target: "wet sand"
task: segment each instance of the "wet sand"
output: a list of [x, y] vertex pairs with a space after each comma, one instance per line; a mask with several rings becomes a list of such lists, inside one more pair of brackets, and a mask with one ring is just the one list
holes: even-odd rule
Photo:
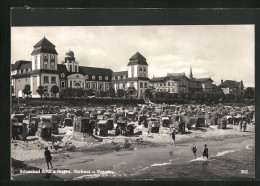
[[[86, 152], [65, 152], [54, 158], [53, 161], [54, 170], [57, 173], [47, 174], [50, 178], [46, 178], [46, 173], [32, 174], [14, 174], [12, 179], [87, 179], [94, 178], [115, 179], [125, 178], [129, 179], [133, 178], [141, 171], [153, 166], [158, 166], [168, 164], [172, 162], [179, 164], [190, 161], [194, 161], [194, 157], [190, 147], [193, 143], [198, 147], [197, 156], [200, 161], [204, 144], [207, 144], [209, 149], [209, 157], [217, 156], [232, 150], [241, 148], [254, 147], [255, 142], [254, 137], [254, 132], [252, 135], [233, 137], [229, 137], [218, 139], [217, 138], [213, 139], [208, 138], [199, 140], [194, 142], [177, 142], [173, 147], [168, 142], [163, 146], [152, 148], [147, 148], [130, 150], [101, 154]], [[47, 166], [44, 160], [40, 160], [33, 165], [37, 169], [41, 169], [45, 170]], [[84, 173], [78, 173], [81, 171], [87, 171]], [[74, 172], [76, 169], [78, 172]]]

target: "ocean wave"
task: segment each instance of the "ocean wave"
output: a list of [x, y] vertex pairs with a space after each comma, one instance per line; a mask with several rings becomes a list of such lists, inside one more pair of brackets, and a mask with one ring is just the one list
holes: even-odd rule
[[[218, 152], [216, 156], [215, 157], [221, 156], [231, 153], [238, 151], [240, 149], [236, 149], [232, 150], [227, 150], [222, 152]], [[213, 155], [213, 157], [214, 157], [214, 156]]]
[[159, 166], [170, 165], [172, 163], [163, 163], [159, 164], [154, 164], [150, 165], [153, 167], [154, 166]]
[[200, 161], [209, 161], [207, 159], [202, 157], [198, 157], [198, 158], [190, 160], [189, 162]]

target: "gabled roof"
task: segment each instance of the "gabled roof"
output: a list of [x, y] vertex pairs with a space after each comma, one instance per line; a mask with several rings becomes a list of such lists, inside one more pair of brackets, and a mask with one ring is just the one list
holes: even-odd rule
[[214, 81], [210, 78], [196, 78], [198, 79], [193, 79], [194, 81], [203, 82], [209, 81], [213, 82]]
[[130, 60], [128, 64], [128, 66], [131, 65], [138, 65], [136, 64], [144, 65], [148, 65], [146, 61], [146, 58], [143, 56], [138, 52], [132, 56], [129, 60]]
[[56, 54], [58, 54], [55, 48], [55, 45], [54, 45], [48, 40], [44, 37], [44, 38], [40, 40], [37, 44], [34, 45], [34, 49], [31, 54], [31, 55], [35, 55], [41, 53]]
[[11, 69], [12, 71], [20, 69], [24, 69], [31, 68], [31, 61], [19, 60], [20, 61], [16, 61], [15, 64], [13, 64], [11, 65]]
[[83, 74], [84, 75], [91, 75], [106, 76], [112, 76], [113, 71], [111, 69], [101, 68], [89, 67], [79, 66], [79, 73]]
[[227, 80], [225, 81], [218, 86], [221, 88], [240, 88], [240, 87], [242, 83], [241, 82], [237, 82], [232, 80]]
[[44, 38], [42, 38], [39, 42], [34, 45], [34, 49], [35, 47], [44, 46], [50, 46], [55, 47], [55, 45], [53, 45], [46, 37], [45, 39], [45, 35]]

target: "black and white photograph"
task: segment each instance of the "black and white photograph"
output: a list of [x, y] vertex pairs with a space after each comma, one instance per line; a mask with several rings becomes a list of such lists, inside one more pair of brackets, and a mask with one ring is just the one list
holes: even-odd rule
[[11, 180], [145, 180], [168, 179], [243, 179], [255, 177], [255, 25], [251, 24], [231, 25], [142, 25], [86, 26], [11, 26], [11, 60], [10, 64], [11, 100], [10, 139], [11, 157]]

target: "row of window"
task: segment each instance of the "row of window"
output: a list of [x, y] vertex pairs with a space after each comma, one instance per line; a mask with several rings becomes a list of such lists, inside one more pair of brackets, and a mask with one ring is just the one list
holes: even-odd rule
[[[143, 83], [141, 81], [140, 84], [140, 88], [143, 88]], [[144, 83], [144, 89], [145, 88], [147, 88], [147, 83]]]
[[[96, 78], [96, 76], [94, 74], [92, 77], [92, 80], [95, 80]], [[98, 79], [101, 80], [104, 78], [102, 76], [98, 76]], [[85, 79], [89, 79], [89, 75], [85, 75]], [[108, 76], [105, 76], [105, 80], [108, 80], [109, 79]]]
[[[44, 83], [49, 83], [49, 76], [44, 76]], [[51, 77], [51, 83], [56, 83], [56, 77]]]
[[[44, 54], [43, 57], [45, 60], [48, 59], [48, 55], [46, 54]], [[50, 55], [51, 60], [52, 59], [55, 59], [54, 55]]]
[[31, 71], [31, 69], [29, 68], [27, 69], [22, 69], [18, 70], [18, 73], [26, 73]]
[[[126, 75], [122, 76], [117, 76], [118, 81], [119, 80], [124, 79], [126, 79]], [[117, 78], [114, 76], [113, 75], [112, 80], [115, 80]]]
[[[50, 68], [51, 70], [55, 70], [55, 62], [51, 62], [50, 64]], [[48, 62], [44, 62], [44, 69], [48, 69]]]

